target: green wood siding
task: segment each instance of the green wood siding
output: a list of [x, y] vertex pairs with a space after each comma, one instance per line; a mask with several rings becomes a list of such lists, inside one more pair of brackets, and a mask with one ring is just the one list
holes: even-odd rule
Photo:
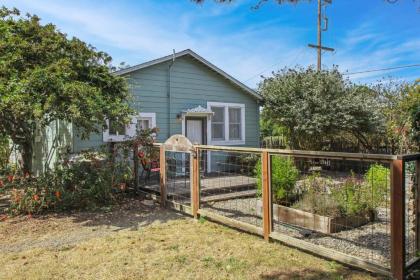
[[[182, 122], [176, 118], [181, 111], [195, 107], [199, 105], [206, 107], [208, 102], [240, 103], [245, 105], [245, 145], [255, 147], [259, 146], [259, 106], [256, 99], [245, 92], [220, 75], [211, 70], [207, 67], [189, 56], [185, 56], [177, 58], [171, 69], [170, 87], [171, 91], [171, 108], [168, 107], [169, 71], [170, 61], [145, 68], [136, 71], [125, 75], [128, 80], [131, 93], [133, 94], [133, 101], [132, 105], [135, 110], [139, 112], [156, 112], [156, 124], [159, 129], [158, 138], [159, 143], [165, 141], [170, 135], [182, 133]], [[78, 152], [85, 149], [95, 148], [103, 144], [102, 134], [96, 134], [90, 136], [89, 140], [83, 140], [75, 135], [74, 148], [74, 152]]]
[[44, 171], [47, 168], [53, 168], [55, 163], [59, 160], [59, 155], [64, 152], [73, 150], [73, 138], [72, 125], [66, 122], [62, 121], [54, 121], [49, 125], [42, 129], [37, 129], [35, 137], [33, 155], [33, 163], [32, 170], [35, 175], [37, 175]]

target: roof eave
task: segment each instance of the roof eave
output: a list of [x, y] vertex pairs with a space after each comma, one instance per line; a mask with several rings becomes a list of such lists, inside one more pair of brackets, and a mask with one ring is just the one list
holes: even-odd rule
[[263, 99], [261, 95], [238, 80], [228, 74], [196, 53], [189, 49], [187, 49], [172, 55], [166, 56], [153, 60], [140, 64], [113, 72], [114, 75], [120, 76], [126, 74], [148, 67], [161, 63], [166, 62], [173, 59], [173, 57], [177, 58], [186, 55], [190, 55], [197, 60], [204, 64], [211, 69], [221, 75], [234, 84], [255, 98], [259, 100]]

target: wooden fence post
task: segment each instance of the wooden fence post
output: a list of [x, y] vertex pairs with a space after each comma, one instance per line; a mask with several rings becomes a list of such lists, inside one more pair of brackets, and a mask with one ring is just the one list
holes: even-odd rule
[[133, 148], [133, 166], [134, 170], [133, 174], [134, 178], [134, 185], [136, 193], [138, 192], [139, 188], [139, 169], [138, 152], [138, 146], [136, 143]]
[[262, 161], [262, 185], [263, 215], [263, 233], [265, 241], [269, 241], [269, 237], [271, 232], [272, 219], [271, 214], [271, 206], [270, 183], [270, 172], [271, 174], [270, 165], [270, 156], [267, 151], [263, 151], [261, 156], [262, 156], [261, 163]]
[[200, 161], [199, 156], [199, 148], [195, 147], [191, 154], [192, 160], [192, 198], [191, 196], [192, 202], [192, 214], [196, 219], [198, 216], [200, 188], [199, 186], [200, 184], [200, 169], [199, 165]]
[[405, 232], [405, 196], [403, 172], [403, 160], [393, 160], [391, 164], [391, 272], [394, 279], [403, 280], [405, 272]]
[[165, 207], [166, 199], [166, 164], [165, 147], [163, 144], [160, 148], [160, 187], [161, 205]]

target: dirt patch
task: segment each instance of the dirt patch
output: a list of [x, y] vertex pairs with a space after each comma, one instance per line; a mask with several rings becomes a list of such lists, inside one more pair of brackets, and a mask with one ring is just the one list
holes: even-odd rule
[[120, 204], [113, 207], [102, 208], [97, 211], [74, 212], [55, 214], [49, 214], [37, 217], [21, 216], [11, 219], [6, 220], [0, 224], [0, 252], [16, 252], [36, 248], [47, 248], [51, 249], [71, 246], [83, 241], [98, 237], [105, 236], [117, 231], [124, 230], [136, 230], [154, 223], [163, 223], [169, 220], [186, 218], [179, 213], [164, 210], [150, 200], [128, 199]]

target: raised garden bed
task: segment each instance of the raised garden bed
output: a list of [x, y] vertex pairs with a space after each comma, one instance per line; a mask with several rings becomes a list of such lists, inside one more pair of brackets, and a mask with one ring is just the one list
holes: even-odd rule
[[[311, 230], [327, 234], [334, 233], [359, 227], [374, 221], [376, 215], [373, 213], [366, 213], [366, 215], [360, 215], [340, 217], [331, 217], [323, 216], [300, 210], [276, 204], [273, 204], [273, 219], [274, 221], [286, 223], [298, 226]], [[262, 202], [260, 199], [257, 203], [257, 214], [262, 216]]]

